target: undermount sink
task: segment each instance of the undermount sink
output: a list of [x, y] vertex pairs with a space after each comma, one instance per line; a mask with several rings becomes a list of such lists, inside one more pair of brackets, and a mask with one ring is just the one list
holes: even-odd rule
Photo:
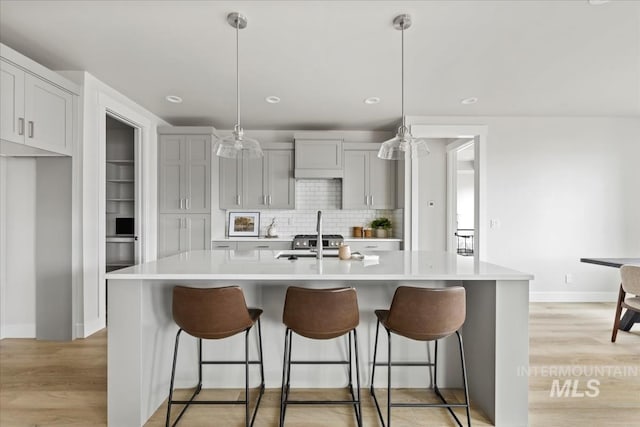
[[[316, 258], [317, 254], [315, 250], [314, 251], [306, 249], [301, 249], [299, 250], [289, 250], [281, 251], [276, 254], [275, 259], [289, 259], [290, 257], [301, 258]], [[338, 258], [338, 249], [323, 249], [323, 257], [334, 258]]]

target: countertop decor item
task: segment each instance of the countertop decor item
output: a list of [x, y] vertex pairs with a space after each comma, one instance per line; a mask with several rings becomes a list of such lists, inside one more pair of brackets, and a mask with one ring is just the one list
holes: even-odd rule
[[273, 218], [271, 223], [268, 227], [266, 233], [266, 237], [271, 238], [273, 238], [278, 237], [276, 225], [276, 220], [277, 219]]
[[388, 233], [392, 226], [391, 222], [388, 218], [384, 217], [374, 219], [371, 223], [371, 227], [375, 230], [375, 236], [379, 238], [384, 238], [388, 237]]
[[260, 144], [257, 140], [245, 136], [240, 123], [240, 97], [239, 92], [240, 88], [239, 67], [239, 30], [247, 27], [247, 18], [243, 15], [237, 12], [232, 12], [227, 17], [228, 24], [236, 29], [236, 114], [237, 120], [231, 135], [219, 139], [214, 147], [213, 151], [220, 157], [231, 158], [243, 157], [243, 153], [250, 158], [258, 158], [264, 156]]
[[228, 237], [235, 237], [242, 236], [247, 237], [258, 237], [260, 228], [260, 212], [229, 212], [229, 220]]
[[402, 31], [401, 44], [402, 48], [401, 53], [401, 69], [402, 117], [402, 125], [398, 128], [396, 136], [382, 144], [378, 153], [379, 158], [387, 160], [404, 160], [406, 152], [409, 151], [412, 159], [425, 156], [430, 153], [426, 140], [419, 138], [414, 138], [406, 124], [406, 118], [404, 112], [404, 30], [410, 28], [412, 22], [409, 14], [403, 14], [395, 17], [393, 21], [394, 28]]

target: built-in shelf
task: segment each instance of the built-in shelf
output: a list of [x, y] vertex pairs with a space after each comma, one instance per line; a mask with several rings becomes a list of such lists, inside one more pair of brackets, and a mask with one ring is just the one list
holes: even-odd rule
[[[129, 126], [112, 118], [107, 116], [106, 148], [105, 157], [105, 212], [105, 268], [107, 272], [134, 265], [136, 261], [137, 238], [129, 227], [118, 229], [118, 223], [119, 219], [135, 221], [136, 203], [136, 179], [135, 130]], [[118, 231], [125, 231], [133, 234], [116, 234]]]
[[133, 164], [134, 162], [134, 160], [122, 160], [108, 159], [107, 158], [106, 163], [117, 164]]
[[131, 235], [128, 235], [124, 236], [107, 236], [106, 239], [106, 243], [130, 243], [135, 241], [135, 236]]

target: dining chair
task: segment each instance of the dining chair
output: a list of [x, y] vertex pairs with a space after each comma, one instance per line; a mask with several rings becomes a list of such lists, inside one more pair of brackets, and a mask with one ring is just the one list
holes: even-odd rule
[[[640, 266], [632, 265], [623, 265], [620, 269], [621, 277], [621, 281], [612, 334], [611, 338], [611, 342], [615, 342], [617, 337], [617, 333], [620, 326], [621, 316], [621, 312], [623, 308], [640, 313]], [[634, 295], [634, 297], [626, 298], [626, 293]]]

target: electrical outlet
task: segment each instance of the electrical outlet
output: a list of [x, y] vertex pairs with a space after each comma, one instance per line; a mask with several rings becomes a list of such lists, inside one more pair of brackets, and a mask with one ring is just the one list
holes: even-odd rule
[[565, 282], [566, 284], [570, 284], [573, 283], [573, 275], [571, 274], [566, 274], [565, 277]]

